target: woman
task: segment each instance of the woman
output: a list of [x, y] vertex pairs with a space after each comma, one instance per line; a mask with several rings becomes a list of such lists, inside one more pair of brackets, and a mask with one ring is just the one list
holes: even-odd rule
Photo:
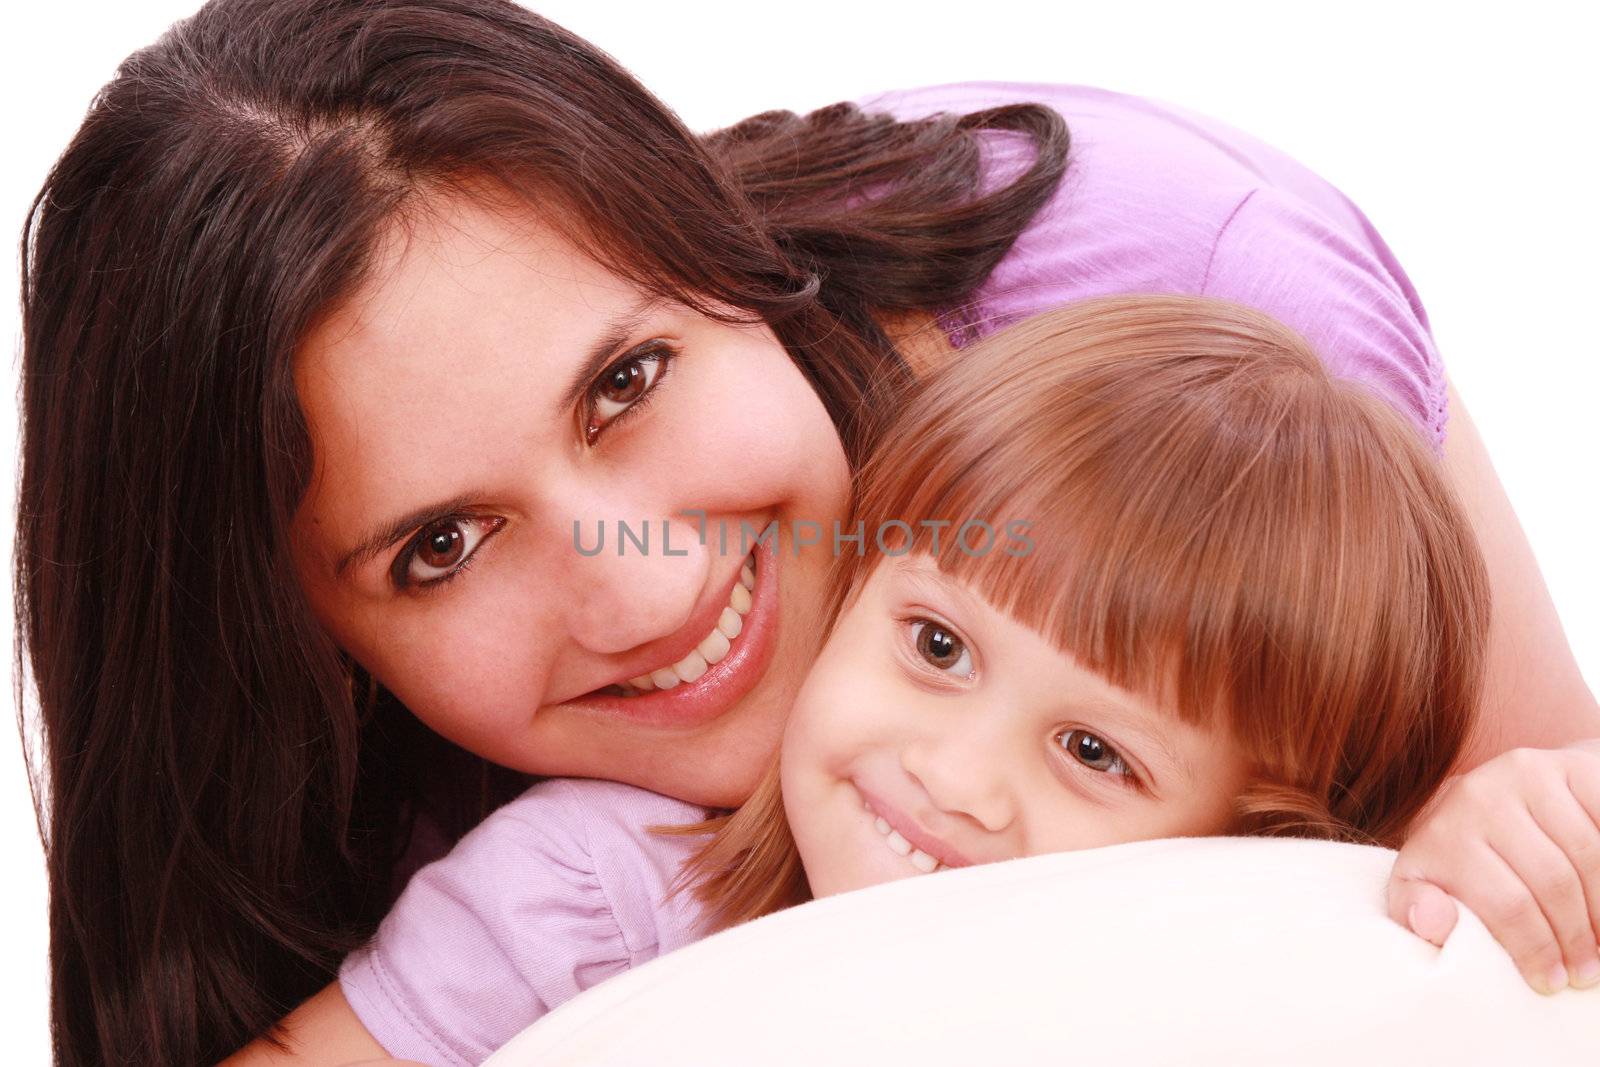
[[[1101, 283], [1099, 245], [1081, 244], [1043, 280], [1007, 251], [1050, 220], [1076, 226], [1094, 216], [1053, 194], [1096, 176], [1093, 151], [1069, 160], [1064, 123], [1050, 107], [962, 107], [975, 117], [914, 125], [837, 109], [808, 120], [764, 115], [702, 142], [587, 44], [508, 4], [443, 0], [417, 5], [227, 0], [127, 63], [51, 176], [31, 223], [25, 299], [25, 446], [19, 529], [20, 614], [47, 728], [55, 1033], [61, 1062], [208, 1062], [236, 1048], [318, 987], [384, 911], [398, 878], [534, 773], [610, 777], [711, 806], [742, 800], [773, 744], [813, 631], [825, 554], [794, 552], [797, 524], [841, 514], [851, 462], [869, 438], [869, 398], [986, 325], [985, 281], [1066, 300]], [[1444, 457], [1482, 529], [1499, 611], [1489, 687], [1502, 732], [1475, 760], [1517, 743], [1553, 747], [1600, 731], [1524, 543], [1466, 419], [1455, 409]], [[1378, 379], [1431, 430], [1443, 430], [1442, 378], [1405, 280], [1373, 238], [1354, 250], [1383, 305], [1374, 328], [1394, 341]], [[758, 559], [751, 626], [715, 665], [692, 659], [717, 624], [741, 562], [696, 537], [700, 521], [780, 530], [778, 546]], [[1264, 280], [1242, 268], [1288, 239], [1272, 211], [1206, 238], [1235, 288]], [[654, 552], [583, 554], [601, 522], [660, 520]], [[1337, 308], [1325, 322], [1289, 320], [1325, 347], [1351, 324]], [[1176, 239], [1167, 226], [1118, 263], [1162, 259]], [[1213, 280], [1204, 257], [1172, 268], [1194, 289]], [[1312, 196], [1290, 168], [1266, 184]], [[888, 102], [908, 115], [940, 104], [923, 98]], [[1083, 240], [1136, 236], [1110, 221]], [[619, 695], [647, 674], [660, 693]], [[976, 128], [998, 156], [981, 170]]]

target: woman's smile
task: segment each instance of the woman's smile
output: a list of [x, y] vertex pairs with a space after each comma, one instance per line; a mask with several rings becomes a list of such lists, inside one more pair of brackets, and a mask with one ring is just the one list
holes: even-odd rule
[[641, 648], [639, 673], [575, 699], [573, 707], [653, 725], [696, 725], [717, 718], [755, 686], [770, 663], [777, 641], [780, 605], [777, 558], [770, 542], [762, 542], [741, 560], [731, 581], [720, 583], [721, 595], [708, 601], [681, 631], [654, 648]]

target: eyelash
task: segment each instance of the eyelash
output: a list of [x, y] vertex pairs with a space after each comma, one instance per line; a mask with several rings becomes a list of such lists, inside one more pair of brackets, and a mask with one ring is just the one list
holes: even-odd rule
[[[653, 340], [636, 347], [620, 359], [608, 365], [591, 384], [586, 395], [587, 402], [584, 426], [589, 427], [593, 420], [597, 389], [606, 376], [631, 363], [658, 362], [658, 371], [642, 394], [600, 426], [585, 432], [590, 445], [606, 430], [644, 407], [655, 397], [679, 351], [662, 341]], [[486, 521], [477, 516], [453, 515], [433, 520], [415, 533], [402, 549], [391, 566], [391, 582], [401, 591], [417, 594], [435, 591], [458, 577], [474, 564], [482, 544], [503, 524], [503, 520], [496, 520], [494, 528], [484, 535], [470, 553], [449, 571], [435, 578], [417, 581], [406, 579], [426, 530], [445, 522], [467, 523]]]
[[[417, 531], [405, 544], [390, 566], [391, 582], [399, 592], [417, 595], [435, 591], [456, 578], [474, 564], [481, 548], [505, 524], [503, 519], [490, 519], [468, 514], [457, 514], [431, 520]], [[425, 534], [431, 529], [445, 523], [465, 524], [484, 523], [488, 528], [469, 553], [448, 572], [433, 578], [421, 580], [410, 580], [408, 576], [413, 561]]]
[[[1082, 727], [1070, 727], [1056, 733], [1052, 738], [1065, 759], [1081, 773], [1112, 779], [1118, 787], [1145, 793], [1144, 781], [1119, 748], [1100, 735]], [[921, 626], [933, 626], [945, 632], [960, 643], [966, 655], [971, 656], [971, 644], [956, 628], [940, 620], [920, 615], [913, 615], [900, 620], [910, 644], [910, 655], [919, 667], [942, 678], [958, 677], [928, 661], [917, 645]], [[1122, 768], [1121, 772], [1098, 770], [1088, 766], [1074, 756], [1063, 742], [1074, 733], [1086, 734], [1100, 741]]]
[[[1143, 780], [1120, 750], [1101, 735], [1082, 727], [1070, 727], [1055, 733], [1053, 740], [1062, 753], [1065, 760], [1080, 772], [1114, 780], [1117, 786], [1140, 792], [1145, 790]], [[1100, 741], [1122, 767], [1122, 773], [1098, 770], [1087, 765], [1073, 755], [1064, 742], [1069, 736], [1079, 733], [1088, 735]]]
[[[586, 443], [592, 444], [607, 430], [638, 412], [652, 402], [668, 375], [673, 363], [681, 353], [671, 345], [659, 338], [637, 346], [621, 358], [605, 367], [591, 384], [587, 393], [581, 426]], [[593, 425], [598, 389], [607, 376], [630, 364], [643, 364], [652, 361], [658, 364], [657, 372], [642, 394], [598, 427]]]
[[920, 634], [919, 627], [931, 626], [943, 631], [960, 644], [966, 657], [974, 660], [972, 644], [953, 626], [938, 619], [921, 615], [912, 615], [899, 621], [905, 628], [904, 633], [910, 644], [909, 652], [915, 664], [925, 671], [930, 672], [942, 679], [951, 679], [968, 682], [976, 673], [976, 666], [974, 662], [966, 675], [952, 674], [949, 669], [940, 667], [929, 661], [918, 646]]

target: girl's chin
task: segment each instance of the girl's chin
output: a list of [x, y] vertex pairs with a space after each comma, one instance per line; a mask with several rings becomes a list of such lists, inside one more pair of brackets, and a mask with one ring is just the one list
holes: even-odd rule
[[824, 849], [805, 865], [809, 884], [814, 897], [820, 898], [929, 874], [914, 866], [910, 858], [896, 853], [870, 820], [862, 818], [822, 837]]
[[[812, 882], [808, 876], [813, 895], [817, 899], [870, 888], [875, 886], [918, 876], [919, 872], [914, 870], [902, 871], [888, 871], [876, 869], [862, 869], [862, 865], [856, 865], [856, 869], [825, 875], [819, 880]], [[821, 882], [820, 888], [817, 881]]]

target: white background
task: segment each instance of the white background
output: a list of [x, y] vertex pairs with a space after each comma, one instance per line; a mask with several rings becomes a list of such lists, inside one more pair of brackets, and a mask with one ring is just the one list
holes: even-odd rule
[[[1600, 208], [1595, 195], [1600, 78], [1592, 50], [1600, 32], [1593, 4], [1540, 2], [1482, 8], [1474, 4], [1173, 2], [1029, 3], [1022, 0], [905, 4], [819, 0], [809, 3], [718, 2], [657, 4], [567, 0], [537, 9], [608, 50], [696, 128], [710, 128], [770, 107], [804, 109], [886, 88], [974, 78], [1071, 81], [1166, 98], [1227, 120], [1290, 152], [1343, 188], [1382, 231], [1424, 298], [1452, 378], [1473, 414], [1536, 551], [1591, 689], [1600, 684], [1600, 577], [1594, 400], [1600, 381], [1597, 305]], [[13, 382], [17, 332], [15, 243], [28, 202], [116, 61], [194, 8], [194, 0], [101, 0], [33, 5], [6, 17], [3, 70], [7, 141], [0, 196], [0, 234], [11, 249], [1, 330], [11, 342]], [[0, 960], [0, 1009], [10, 1063], [46, 1063], [45, 895], [42, 864], [17, 743], [0, 743], [0, 905], [7, 932]], [[0, 468], [14, 468], [16, 428], [14, 404], [0, 405]], [[14, 487], [4, 480], [6, 515]]]

